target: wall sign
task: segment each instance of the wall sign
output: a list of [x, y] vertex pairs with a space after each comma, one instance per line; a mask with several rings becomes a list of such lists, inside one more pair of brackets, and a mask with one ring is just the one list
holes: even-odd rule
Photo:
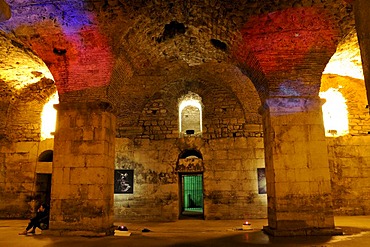
[[117, 194], [133, 194], [134, 180], [134, 170], [115, 170], [114, 179], [114, 193]]

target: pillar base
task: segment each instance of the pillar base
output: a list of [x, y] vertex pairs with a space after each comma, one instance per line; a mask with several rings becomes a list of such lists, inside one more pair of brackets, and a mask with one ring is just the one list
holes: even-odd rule
[[328, 236], [343, 235], [343, 230], [340, 228], [307, 228], [303, 229], [287, 230], [281, 230], [273, 229], [268, 226], [264, 226], [263, 228], [263, 232], [269, 235], [271, 235], [277, 237], [301, 236]]

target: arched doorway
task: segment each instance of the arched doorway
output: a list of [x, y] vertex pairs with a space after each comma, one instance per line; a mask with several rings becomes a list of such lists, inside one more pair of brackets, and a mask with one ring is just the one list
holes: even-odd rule
[[36, 200], [40, 203], [45, 203], [50, 204], [51, 196], [51, 185], [52, 175], [49, 170], [46, 166], [50, 166], [50, 169], [53, 161], [53, 150], [45, 150], [40, 154], [38, 158], [38, 162], [44, 164], [36, 174], [36, 190], [35, 192], [36, 196]]
[[180, 156], [177, 164], [176, 169], [179, 175], [179, 183], [180, 205], [180, 218], [204, 218], [203, 187], [203, 162], [202, 155], [198, 151], [194, 150], [185, 150]]

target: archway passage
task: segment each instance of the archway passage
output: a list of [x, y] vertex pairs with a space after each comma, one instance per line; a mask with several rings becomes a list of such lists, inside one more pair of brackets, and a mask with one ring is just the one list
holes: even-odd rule
[[[0, 23], [0, 28], [16, 39], [0, 38], [0, 55], [6, 58], [7, 64], [1, 71], [0, 84], [4, 83], [0, 105], [0, 140], [12, 145], [0, 145], [4, 171], [0, 173], [0, 185], [10, 191], [24, 190], [23, 195], [27, 195], [35, 180], [21, 166], [25, 161], [26, 152], [39, 140], [39, 123], [31, 116], [27, 120], [21, 112], [31, 112], [30, 89], [40, 91], [51, 80], [37, 62], [26, 70], [24, 61], [40, 56], [52, 73], [60, 95], [58, 125], [55, 137], [55, 157], [53, 167], [52, 229], [78, 231], [87, 229], [105, 233], [112, 227], [113, 198], [112, 177], [114, 167], [135, 169], [137, 187], [134, 201], [120, 205], [122, 216], [147, 217], [155, 216], [168, 220], [178, 216], [178, 174], [203, 173], [205, 217], [213, 212], [212, 218], [240, 218], [245, 211], [254, 215], [264, 215], [265, 204], [257, 192], [256, 168], [263, 168], [266, 156], [266, 177], [268, 185], [269, 211], [268, 215], [270, 228], [293, 230], [288, 234], [296, 234], [296, 226], [311, 229], [334, 227], [331, 214], [330, 177], [326, 160], [326, 143], [320, 117], [320, 102], [317, 98], [320, 77], [324, 66], [334, 50], [339, 36], [343, 36], [353, 20], [350, 8], [342, 0], [301, 1], [292, 8], [291, 4], [260, 1], [255, 3], [222, 1], [89, 1], [82, 5], [79, 1], [54, 1], [36, 0], [30, 5], [21, 0], [13, 0], [11, 5], [17, 10], [9, 21]], [[202, 137], [179, 138], [177, 99], [191, 90], [200, 95], [204, 105], [202, 118]], [[176, 167], [178, 159], [176, 151], [197, 148], [203, 152], [205, 167], [183, 166]], [[21, 70], [39, 82], [31, 87], [29, 80], [14, 78]], [[263, 131], [257, 109], [261, 102], [264, 106]], [[24, 174], [9, 177], [13, 167], [19, 168]], [[228, 180], [228, 190], [220, 189], [219, 180]], [[114, 148], [118, 138], [123, 143], [118, 155]], [[18, 52], [16, 57], [9, 56], [9, 48]], [[16, 146], [17, 150], [7, 150], [8, 146]], [[187, 124], [186, 129], [198, 131]], [[18, 205], [20, 201], [12, 200], [13, 205]], [[45, 95], [39, 105], [47, 100]], [[266, 138], [263, 146], [263, 134]]]
[[184, 150], [179, 156], [179, 159], [177, 169], [179, 176], [179, 191], [180, 214], [179, 218], [186, 218], [191, 217], [204, 218], [204, 209], [203, 172], [204, 170], [203, 165], [202, 154], [198, 151], [194, 149]]
[[50, 206], [51, 196], [52, 178], [51, 169], [51, 165], [53, 161], [53, 150], [45, 150], [39, 155], [38, 160], [39, 163], [45, 163], [50, 165], [50, 169], [47, 169], [51, 172], [47, 172], [47, 170], [46, 169], [41, 172], [37, 172], [36, 176], [35, 195], [36, 200], [39, 204], [44, 203], [45, 203]]
[[51, 150], [46, 150], [44, 151], [39, 155], [38, 160], [40, 162], [52, 162], [53, 160], [53, 151]]
[[50, 205], [51, 195], [51, 188], [52, 174], [37, 174], [36, 181], [36, 197], [38, 202], [41, 203], [45, 203], [48, 205]]
[[179, 175], [181, 183], [181, 213], [180, 218], [189, 217], [203, 217], [204, 210], [203, 207], [203, 173], [184, 173]]

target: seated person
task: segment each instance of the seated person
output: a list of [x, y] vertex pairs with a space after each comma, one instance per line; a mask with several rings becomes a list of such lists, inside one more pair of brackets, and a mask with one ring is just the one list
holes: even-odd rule
[[[44, 230], [48, 228], [49, 220], [49, 212], [47, 204], [42, 204], [37, 211], [36, 216], [33, 218], [31, 218], [29, 223], [24, 232], [19, 233], [19, 235], [27, 235], [27, 233], [28, 233], [34, 234], [35, 232], [36, 227], [41, 228], [39, 229]], [[29, 232], [28, 231], [32, 228], [33, 229]]]

